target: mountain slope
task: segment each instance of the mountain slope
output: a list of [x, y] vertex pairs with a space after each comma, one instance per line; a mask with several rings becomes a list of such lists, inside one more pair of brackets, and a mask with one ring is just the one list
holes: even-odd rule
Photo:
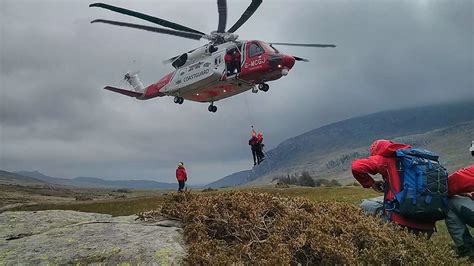
[[20, 175], [13, 173], [5, 171], [0, 171], [0, 184], [17, 185], [31, 186], [32, 185], [44, 185], [47, 183], [38, 179], [27, 176]]
[[469, 164], [470, 157], [466, 149], [474, 136], [473, 132], [474, 110], [474, 100], [461, 103], [436, 105], [381, 112], [337, 122], [310, 131], [301, 135], [285, 140], [275, 148], [267, 152], [267, 159], [259, 166], [254, 168], [249, 179], [255, 183], [268, 183], [275, 177], [290, 174], [296, 174], [306, 171], [318, 178], [334, 178], [344, 182], [352, 181], [349, 169], [353, 159], [368, 155], [368, 148], [374, 139], [393, 139], [433, 150], [440, 153], [442, 160], [447, 160], [448, 169], [453, 170], [460, 166]]
[[238, 172], [225, 177], [220, 179], [205, 186], [206, 187], [214, 188], [227, 187], [237, 186], [248, 182], [250, 179], [252, 171], [250, 170], [246, 170], [244, 171]]

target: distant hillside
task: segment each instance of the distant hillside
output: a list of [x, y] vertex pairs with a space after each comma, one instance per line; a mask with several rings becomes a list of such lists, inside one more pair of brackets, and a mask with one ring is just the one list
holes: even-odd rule
[[67, 186], [81, 187], [88, 188], [118, 188], [141, 189], [175, 189], [177, 185], [173, 183], [168, 183], [145, 180], [127, 180], [119, 181], [105, 180], [100, 178], [92, 177], [77, 177], [72, 179], [62, 178], [53, 177], [47, 176], [37, 171], [18, 171], [17, 174], [27, 176], [41, 180], [45, 182]]
[[0, 184], [15, 185], [22, 185], [26, 186], [39, 185], [45, 185], [46, 183], [38, 179], [9, 172], [0, 170]]
[[132, 180], [116, 181], [104, 180], [99, 178], [89, 177], [77, 177], [72, 180], [76, 183], [84, 187], [103, 187], [118, 188], [141, 189], [173, 189], [177, 187], [177, 184], [152, 181], [148, 180]]
[[372, 141], [381, 138], [398, 140], [437, 151], [446, 162], [448, 169], [453, 170], [472, 162], [467, 150], [470, 142], [474, 137], [474, 101], [459, 103], [438, 105], [381, 112], [338, 122], [321, 127], [284, 141], [275, 148], [267, 152], [267, 159], [259, 166], [254, 168], [249, 179], [256, 183], [268, 183], [275, 177], [301, 173], [303, 171], [308, 171], [314, 176], [321, 178], [338, 179], [343, 182], [353, 181], [349, 170], [352, 159], [368, 155], [368, 148]]
[[251, 170], [248, 170], [244, 171], [238, 172], [220, 179], [205, 186], [206, 187], [214, 188], [227, 187], [237, 186], [248, 182], [250, 179], [252, 171]]

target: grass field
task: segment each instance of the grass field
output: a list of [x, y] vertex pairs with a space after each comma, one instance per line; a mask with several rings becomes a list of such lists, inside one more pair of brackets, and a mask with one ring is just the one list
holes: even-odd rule
[[144, 197], [124, 199], [104, 200], [89, 201], [69, 203], [53, 204], [41, 204], [29, 206], [22, 206], [11, 209], [10, 211], [29, 211], [52, 210], [71, 210], [85, 212], [89, 212], [106, 214], [110, 214], [113, 216], [119, 216], [132, 215], [141, 212], [155, 209], [159, 207], [163, 201], [164, 197], [162, 194], [158, 196], [150, 197]]
[[[131, 215], [135, 214], [139, 212], [157, 209], [162, 203], [165, 198], [169, 196], [165, 193], [157, 193], [157, 196], [138, 197], [123, 199], [99, 200], [69, 203], [53, 204], [42, 204], [31, 206], [23, 206], [12, 209], [12, 211], [31, 211], [56, 209], [63, 210], [71, 210], [109, 214], [114, 216]], [[279, 189], [271, 187], [247, 188], [242, 188], [242, 190], [249, 190], [258, 192], [274, 194], [275, 196], [290, 197], [303, 197], [316, 202], [327, 201], [331, 201], [346, 202], [354, 204], [358, 204], [362, 199], [382, 195], [372, 190], [358, 187], [346, 186], [348, 187], [322, 187], [318, 188], [300, 187], [294, 187]], [[438, 232], [433, 235], [432, 241], [437, 242], [442, 242], [451, 241], [446, 229], [444, 222], [440, 220], [437, 224]], [[233, 189], [225, 189], [207, 193], [221, 193], [224, 191], [230, 191]], [[204, 193], [196, 190], [191, 193]]]

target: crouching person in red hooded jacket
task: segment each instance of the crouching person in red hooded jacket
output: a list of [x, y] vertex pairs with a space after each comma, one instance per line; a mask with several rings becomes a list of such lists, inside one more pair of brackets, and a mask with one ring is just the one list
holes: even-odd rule
[[449, 200], [449, 211], [445, 221], [448, 231], [456, 246], [457, 252], [460, 257], [470, 257], [471, 261], [474, 262], [474, 240], [469, 231], [468, 226], [474, 227], [474, 164], [465, 168], [459, 170], [452, 174], [448, 178], [448, 189], [450, 197]]
[[[394, 142], [387, 140], [375, 140], [370, 148], [370, 157], [354, 160], [352, 166], [352, 173], [356, 180], [365, 188], [372, 188], [378, 192], [382, 192], [386, 191], [385, 199], [381, 200], [385, 203], [392, 201], [395, 197], [395, 194], [400, 192], [401, 179], [397, 170], [397, 162], [396, 151], [400, 149], [405, 149], [412, 148], [408, 145]], [[403, 227], [416, 234], [426, 234], [429, 239], [434, 231], [435, 225], [435, 221], [431, 222], [421, 221], [411, 218], [404, 217], [395, 212], [391, 212], [382, 208], [382, 202], [378, 206], [383, 218], [391, 221]], [[384, 181], [376, 181], [370, 176], [380, 174]]]
[[178, 182], [179, 186], [178, 188], [178, 192], [183, 192], [184, 186], [185, 188], [185, 183], [187, 180], [187, 173], [185, 167], [184, 169], [184, 164], [183, 162], [179, 162], [178, 164], [178, 168], [176, 170], [176, 178]]

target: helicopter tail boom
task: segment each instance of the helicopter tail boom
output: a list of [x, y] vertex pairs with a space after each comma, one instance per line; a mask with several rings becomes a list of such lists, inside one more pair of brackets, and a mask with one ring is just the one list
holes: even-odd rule
[[110, 86], [107, 86], [103, 88], [106, 90], [107, 90], [122, 94], [127, 96], [132, 97], [139, 98], [143, 96], [143, 93], [141, 93], [134, 91], [123, 89], [118, 88]]

